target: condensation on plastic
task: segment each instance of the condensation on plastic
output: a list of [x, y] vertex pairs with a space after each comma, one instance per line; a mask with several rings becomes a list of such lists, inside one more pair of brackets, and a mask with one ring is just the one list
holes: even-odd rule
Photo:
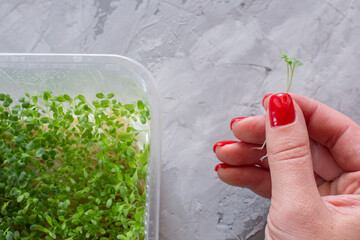
[[45, 90], [50, 90], [57, 94], [66, 93], [73, 96], [78, 94], [82, 94], [91, 101], [94, 100], [95, 94], [99, 92], [110, 93], [114, 93], [119, 101], [126, 103], [134, 103], [141, 98], [150, 108], [151, 116], [151, 123], [149, 127], [150, 149], [150, 155], [147, 179], [147, 194], [145, 224], [145, 228], [146, 240], [159, 240], [159, 213], [160, 191], [160, 151], [161, 143], [160, 139], [159, 96], [151, 73], [143, 66], [134, 60], [118, 55], [62, 54], [10, 54], [0, 54], [0, 92], [9, 93], [16, 99], [24, 95], [25, 91], [31, 94], [39, 93]]

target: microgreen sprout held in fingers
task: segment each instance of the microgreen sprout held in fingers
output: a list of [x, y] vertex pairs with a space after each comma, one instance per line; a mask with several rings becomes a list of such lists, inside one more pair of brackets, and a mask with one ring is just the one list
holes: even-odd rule
[[287, 57], [289, 56], [285, 53], [281, 53], [280, 52], [279, 57], [284, 59], [287, 65], [287, 78], [286, 93], [288, 93], [290, 89], [292, 83], [294, 72], [296, 66], [302, 66], [303, 64], [303, 63], [295, 58], [291, 57]]
[[[287, 57], [289, 56], [285, 53], [281, 52], [279, 55], [280, 58], [283, 58], [287, 65], [287, 72], [286, 91], [284, 92], [288, 93], [291, 87], [292, 82], [295, 68], [297, 66], [302, 66], [303, 64], [302, 62], [297, 59], [293, 57]], [[266, 139], [261, 147], [255, 147], [252, 149], [262, 150], [265, 148], [266, 144]], [[260, 158], [260, 162], [261, 161], [267, 157], [267, 154]]]

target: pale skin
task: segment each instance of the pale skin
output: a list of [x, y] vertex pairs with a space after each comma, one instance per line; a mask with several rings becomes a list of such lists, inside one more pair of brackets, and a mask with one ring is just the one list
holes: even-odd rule
[[[360, 126], [346, 116], [323, 104], [312, 99], [299, 95], [291, 94], [295, 107], [296, 116], [295, 121], [285, 126], [271, 127], [269, 121], [269, 113], [262, 116], [249, 117], [237, 122], [232, 125], [233, 134], [240, 142], [216, 147], [216, 156], [221, 162], [231, 165], [227, 168], [219, 168], [217, 172], [220, 179], [224, 182], [231, 185], [248, 188], [261, 196], [272, 199], [265, 232], [265, 239], [287, 240], [320, 239], [328, 240], [335, 239], [360, 239]], [[261, 146], [265, 139], [267, 144], [265, 150], [257, 150], [253, 148]], [[264, 101], [264, 109], [268, 109], [269, 96]], [[258, 160], [267, 153], [269, 157], [262, 161]]]

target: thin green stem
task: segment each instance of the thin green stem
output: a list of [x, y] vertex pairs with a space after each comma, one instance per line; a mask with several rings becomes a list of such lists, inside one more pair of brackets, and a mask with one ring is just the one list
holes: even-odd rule
[[290, 89], [291, 86], [294, 73], [295, 66], [294, 64], [291, 68], [290, 66], [291, 72], [291, 74], [290, 81], [287, 88], [286, 93], [288, 93]]
[[286, 85], [288, 89], [289, 87], [289, 63], [285, 62], [287, 63], [287, 80]]

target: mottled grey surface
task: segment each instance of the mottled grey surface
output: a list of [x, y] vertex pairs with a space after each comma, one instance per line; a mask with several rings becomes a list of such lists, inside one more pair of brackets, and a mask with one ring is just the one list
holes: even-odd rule
[[214, 142], [226, 139], [233, 139], [229, 127], [232, 117], [262, 114], [261, 100], [264, 93], [284, 91], [285, 66], [277, 56], [280, 51], [285, 51], [300, 58], [305, 65], [297, 70], [292, 91], [315, 98], [339, 110], [360, 122], [360, 91], [358, 77], [360, 73], [360, 1], [267, 0], [198, 0], [194, 1], [180, 0], [155, 1], [137, 0], [83, 0], [79, 1], [69, 0], [58, 1], [44, 0], [9, 0], [0, 2], [0, 52], [73, 53], [105, 53], [125, 55], [141, 62], [154, 73], [161, 97], [163, 134], [160, 239], [169, 240], [215, 240], [262, 239], [260, 231], [264, 226], [269, 202], [244, 189], [227, 186], [218, 180], [213, 169], [217, 161], [211, 149]]

